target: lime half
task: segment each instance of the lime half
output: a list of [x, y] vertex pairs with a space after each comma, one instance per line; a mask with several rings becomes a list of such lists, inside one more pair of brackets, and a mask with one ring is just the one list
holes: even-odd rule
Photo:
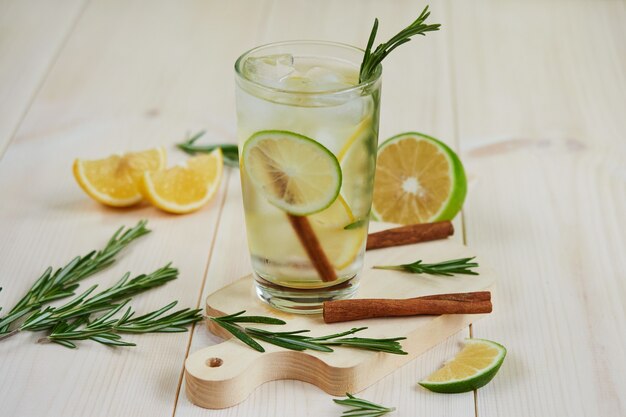
[[442, 393], [459, 393], [471, 391], [484, 386], [493, 379], [503, 362], [507, 352], [505, 347], [495, 342], [483, 339], [473, 339], [467, 339], [464, 349], [452, 360], [448, 362], [441, 368], [419, 383], [424, 387], [432, 391]]
[[452, 219], [461, 210], [467, 191], [466, 176], [460, 160], [453, 150], [435, 138], [417, 132], [410, 132], [391, 137], [379, 147], [375, 180], [372, 211], [376, 219], [388, 222], [403, 224], [424, 223]]
[[254, 133], [243, 146], [243, 166], [250, 179], [268, 200], [272, 204], [291, 214], [303, 216], [319, 212], [330, 206], [336, 199], [340, 191], [342, 180], [341, 168], [337, 159], [328, 149], [311, 138], [289, 131], [268, 130]]

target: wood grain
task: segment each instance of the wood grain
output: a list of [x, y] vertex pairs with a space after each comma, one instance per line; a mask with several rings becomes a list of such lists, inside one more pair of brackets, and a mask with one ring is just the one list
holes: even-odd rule
[[52, 2], [43, 0], [0, 1], [0, 158], [29, 107], [31, 102], [80, 15], [86, 0], [63, 0]]
[[[626, 381], [626, 334], [624, 330], [626, 287], [622, 274], [626, 265], [626, 227], [623, 220], [626, 209], [626, 173], [625, 169], [626, 105], [626, 11], [624, 2], [592, 2], [506, 2], [450, 3], [452, 50], [457, 69], [454, 81], [457, 91], [459, 138], [469, 172], [476, 179], [465, 209], [467, 241], [497, 263], [496, 268], [507, 277], [498, 284], [500, 306], [491, 316], [473, 327], [474, 336], [497, 340], [506, 346], [510, 353], [496, 380], [478, 392], [477, 411], [481, 417], [545, 415], [591, 416], [625, 416], [626, 403], [621, 392]], [[595, 29], [580, 31], [584, 25]]]

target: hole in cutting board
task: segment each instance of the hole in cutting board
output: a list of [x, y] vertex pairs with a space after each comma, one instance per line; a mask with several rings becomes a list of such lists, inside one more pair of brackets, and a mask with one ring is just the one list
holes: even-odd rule
[[220, 367], [223, 363], [223, 361], [221, 358], [217, 358], [213, 357], [206, 360], [206, 362], [205, 362], [207, 366], [212, 368], [216, 367]]

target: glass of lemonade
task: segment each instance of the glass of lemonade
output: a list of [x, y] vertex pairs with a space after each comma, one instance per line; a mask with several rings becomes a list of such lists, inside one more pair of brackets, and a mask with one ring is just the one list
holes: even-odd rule
[[352, 297], [358, 288], [358, 274], [362, 268], [367, 234], [375, 171], [382, 68], [378, 67], [371, 79], [359, 82], [359, 67], [363, 57], [362, 49], [338, 43], [311, 41], [292, 41], [261, 46], [244, 53], [235, 63], [238, 131], [241, 179], [248, 241], [258, 296], [278, 309], [301, 313], [319, 313], [324, 301]]

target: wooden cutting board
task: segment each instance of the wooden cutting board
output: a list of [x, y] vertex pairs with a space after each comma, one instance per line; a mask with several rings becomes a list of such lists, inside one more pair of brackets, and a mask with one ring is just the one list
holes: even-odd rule
[[[261, 342], [267, 352], [257, 352], [236, 339], [229, 339], [230, 335], [218, 326], [208, 325], [210, 331], [226, 339], [222, 343], [204, 348], [191, 354], [185, 362], [186, 393], [191, 402], [202, 407], [216, 409], [229, 407], [244, 401], [260, 384], [281, 379], [296, 379], [314, 384], [331, 395], [342, 396], [347, 392], [354, 393], [359, 392], [484, 315], [452, 315], [373, 319], [331, 324], [324, 324], [321, 315], [304, 316], [280, 312], [259, 301], [254, 290], [253, 277], [248, 275], [208, 296], [206, 304], [207, 315], [221, 315], [246, 310], [247, 314], [273, 316], [284, 320], [288, 323], [280, 327], [280, 331], [288, 330], [309, 329], [312, 335], [326, 335], [364, 326], [369, 327], [357, 335], [363, 337], [408, 337], [401, 344], [408, 355], [397, 355], [338, 347], [331, 353], [309, 351], [301, 352], [291, 351]], [[374, 270], [371, 266], [409, 263], [421, 258], [425, 262], [433, 262], [477, 255], [473, 250], [450, 239], [390, 248], [368, 251], [357, 298], [405, 298], [444, 293], [465, 292], [491, 289], [495, 282], [495, 274], [477, 256], [479, 276], [462, 275], [450, 277], [437, 277], [384, 270]]]

